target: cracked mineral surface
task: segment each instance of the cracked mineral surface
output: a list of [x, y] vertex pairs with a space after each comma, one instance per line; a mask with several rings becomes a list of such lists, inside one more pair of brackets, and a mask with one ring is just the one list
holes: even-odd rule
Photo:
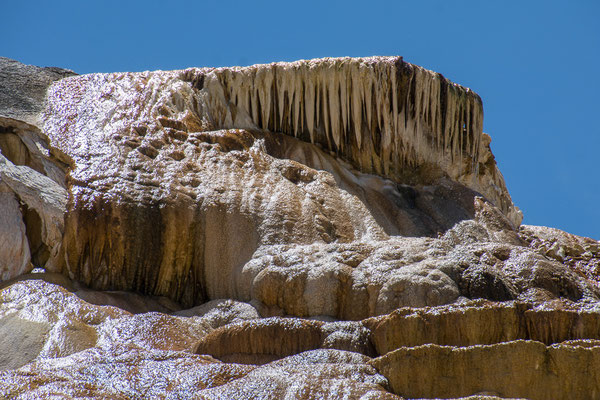
[[191, 68], [187, 70], [79, 75], [64, 69], [32, 67], [0, 57], [0, 398], [267, 398], [473, 398], [600, 399], [600, 243], [551, 228], [521, 225], [522, 214], [512, 201], [490, 148], [491, 137], [483, 132], [483, 104], [478, 95], [438, 74], [406, 62], [400, 57], [334, 58], [229, 68]]

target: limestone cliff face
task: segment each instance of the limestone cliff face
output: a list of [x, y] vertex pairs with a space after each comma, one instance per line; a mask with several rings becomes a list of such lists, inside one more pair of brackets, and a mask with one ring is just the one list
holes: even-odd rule
[[[402, 183], [431, 183], [441, 176], [445, 176], [483, 194], [506, 214], [516, 227], [522, 218], [513, 204], [489, 149], [490, 137], [482, 133], [483, 111], [481, 100], [474, 92], [449, 81], [441, 75], [403, 61], [401, 57], [374, 57], [361, 59], [326, 59], [259, 65], [243, 68], [193, 69], [182, 71], [132, 74], [94, 75], [66, 80], [54, 86], [50, 92], [46, 128], [59, 147], [73, 149], [71, 139], [82, 134], [82, 124], [88, 124], [85, 129], [128, 136], [135, 127], [172, 130], [173, 134], [234, 128], [282, 133], [314, 144], [347, 160], [360, 171], [387, 177]], [[155, 155], [156, 147], [148, 142], [141, 150]], [[79, 121], [75, 126], [66, 122], [75, 115]]]

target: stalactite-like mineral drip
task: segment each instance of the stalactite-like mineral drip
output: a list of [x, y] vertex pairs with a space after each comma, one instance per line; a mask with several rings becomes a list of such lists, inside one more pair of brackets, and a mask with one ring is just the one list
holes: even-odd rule
[[[366, 172], [375, 172], [390, 176], [402, 175], [403, 169], [429, 163], [444, 165], [457, 164], [461, 170], [453, 172], [456, 176], [465, 173], [461, 160], [467, 158], [476, 163], [482, 129], [482, 105], [478, 96], [468, 89], [452, 83], [441, 75], [407, 63], [398, 57], [375, 57], [358, 59], [326, 59], [235, 68], [215, 69], [207, 74], [206, 80], [213, 82], [205, 86], [208, 93], [209, 108], [214, 126], [220, 128], [258, 128], [304, 138], [346, 158]], [[368, 150], [370, 157], [358, 154]]]
[[[500, 172], [492, 172], [490, 177], [479, 177], [483, 121], [483, 107], [480, 97], [469, 89], [453, 83], [442, 75], [403, 61], [401, 57], [372, 57], [368, 58], [332, 58], [198, 71], [202, 75], [203, 87], [198, 91], [204, 117], [214, 129], [257, 129], [286, 134], [319, 146], [347, 160], [362, 172], [378, 174], [399, 182], [429, 182], [437, 177], [446, 176], [481, 193], [498, 206], [516, 225], [520, 223], [520, 212], [513, 207]], [[488, 159], [482, 152], [481, 159]]]

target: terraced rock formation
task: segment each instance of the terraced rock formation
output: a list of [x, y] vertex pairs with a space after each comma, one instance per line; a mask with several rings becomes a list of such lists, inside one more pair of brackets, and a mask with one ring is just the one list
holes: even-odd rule
[[245, 67], [74, 76], [71, 71], [27, 66], [0, 58], [0, 369], [0, 397], [25, 399], [58, 396], [74, 398], [452, 398], [472, 396], [479, 398], [600, 399], [598, 370], [600, 334], [600, 242], [547, 227], [520, 226], [521, 214], [512, 202], [490, 149], [490, 137], [482, 132], [482, 100], [472, 91], [398, 57], [312, 60]]

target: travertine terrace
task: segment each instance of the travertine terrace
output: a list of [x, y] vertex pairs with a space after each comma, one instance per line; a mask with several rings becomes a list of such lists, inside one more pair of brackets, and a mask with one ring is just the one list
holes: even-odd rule
[[546, 227], [521, 226], [522, 212], [513, 204], [490, 148], [491, 138], [483, 132], [483, 104], [477, 93], [398, 57], [322, 59], [241, 67], [79, 75], [57, 68], [39, 68], [0, 58], [0, 397], [7, 398], [322, 398], [524, 398], [600, 399], [598, 368], [600, 361], [600, 242]]

